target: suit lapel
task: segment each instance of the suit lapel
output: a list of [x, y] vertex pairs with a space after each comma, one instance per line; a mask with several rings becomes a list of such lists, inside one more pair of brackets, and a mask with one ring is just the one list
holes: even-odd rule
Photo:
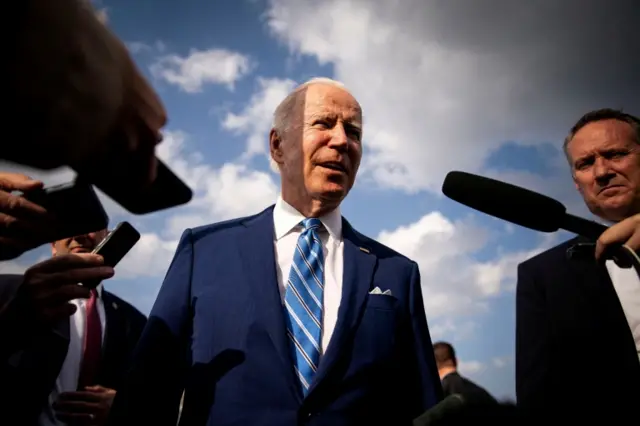
[[248, 282], [251, 287], [256, 302], [256, 313], [259, 323], [266, 331], [282, 362], [282, 368], [292, 391], [298, 399], [302, 397], [294, 371], [286, 330], [283, 308], [277, 280], [274, 240], [273, 206], [261, 214], [245, 223], [246, 229], [246, 236], [238, 245], [243, 263], [243, 271]]
[[[573, 272], [571, 276], [576, 278], [576, 284], [584, 295], [587, 302], [592, 307], [594, 312], [598, 312], [598, 323], [611, 325], [606, 329], [620, 331], [621, 338], [628, 341], [626, 346], [630, 347], [635, 354], [635, 343], [618, 296], [608, 271], [604, 263], [599, 263], [594, 260], [594, 247], [590, 247], [586, 249], [584, 254], [578, 258], [569, 261]], [[585, 243], [585, 241], [582, 237], [578, 237], [573, 241]]]
[[343, 261], [344, 267], [343, 271], [342, 298], [340, 303], [336, 325], [326, 352], [321, 361], [316, 375], [309, 391], [309, 396], [318, 388], [335, 367], [337, 362], [344, 351], [349, 349], [348, 343], [357, 324], [365, 305], [365, 301], [370, 289], [377, 261], [376, 256], [366, 247], [362, 245], [362, 241], [348, 222], [343, 217], [343, 238], [344, 246]]

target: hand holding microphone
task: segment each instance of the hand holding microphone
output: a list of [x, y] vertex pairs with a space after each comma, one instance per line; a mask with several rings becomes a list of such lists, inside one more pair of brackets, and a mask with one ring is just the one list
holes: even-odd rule
[[636, 214], [615, 224], [602, 233], [596, 242], [595, 253], [596, 259], [600, 259], [610, 246], [621, 245], [624, 250], [640, 265], [640, 258], [637, 253], [640, 249], [640, 214]]
[[620, 266], [629, 267], [633, 265], [640, 273], [640, 258], [636, 252], [640, 249], [640, 215], [633, 216], [610, 227], [579, 217], [567, 213], [564, 205], [555, 199], [514, 185], [460, 171], [451, 171], [445, 178], [442, 189], [443, 193], [451, 199], [474, 209], [495, 217], [524, 227], [542, 232], [553, 232], [563, 229], [588, 238], [595, 241], [595, 259], [602, 259], [605, 252], [611, 252]]

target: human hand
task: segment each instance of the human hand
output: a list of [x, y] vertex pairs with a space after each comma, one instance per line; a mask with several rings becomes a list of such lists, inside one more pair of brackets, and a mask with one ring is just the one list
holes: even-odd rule
[[77, 309], [74, 304], [68, 303], [74, 299], [90, 297], [90, 289], [78, 284], [90, 280], [102, 280], [112, 277], [114, 273], [113, 267], [103, 265], [104, 260], [101, 256], [88, 253], [79, 253], [56, 256], [33, 266], [24, 273], [24, 280], [17, 294], [23, 306], [27, 307], [30, 312], [35, 314], [37, 318], [46, 322], [54, 322], [72, 315]]
[[57, 418], [70, 426], [101, 426], [105, 424], [112, 404], [116, 394], [115, 390], [96, 385], [85, 387], [84, 391], [65, 392], [60, 394], [58, 399], [54, 402], [53, 407]]
[[52, 219], [44, 208], [20, 195], [12, 194], [13, 191], [21, 191], [25, 193], [41, 189], [43, 185], [42, 181], [34, 180], [27, 176], [19, 173], [0, 172], [0, 260], [6, 260], [15, 258], [25, 252], [48, 242], [47, 236], [51, 227]]
[[600, 259], [606, 250], [617, 244], [626, 246], [629, 251], [637, 252], [640, 248], [640, 214], [636, 214], [613, 225], [600, 235], [596, 243], [595, 255], [596, 259]]

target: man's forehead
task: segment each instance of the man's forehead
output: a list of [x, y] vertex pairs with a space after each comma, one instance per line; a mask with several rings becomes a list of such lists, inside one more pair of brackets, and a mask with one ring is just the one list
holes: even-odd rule
[[353, 124], [361, 124], [361, 113], [359, 109], [347, 109], [323, 107], [315, 109], [309, 108], [305, 109], [305, 119], [308, 120], [316, 118], [329, 118], [334, 119], [339, 118], [346, 122]]
[[627, 123], [616, 121], [603, 121], [588, 124], [576, 133], [569, 144], [568, 149], [577, 153], [597, 152], [603, 150], [613, 149], [617, 147], [627, 146], [632, 144], [636, 145], [632, 127]]
[[353, 96], [346, 91], [340, 88], [323, 85], [315, 85], [308, 88], [305, 95], [304, 110], [305, 118], [319, 116], [327, 117], [328, 116], [338, 116], [346, 121], [357, 122], [361, 122], [362, 111], [360, 106]]

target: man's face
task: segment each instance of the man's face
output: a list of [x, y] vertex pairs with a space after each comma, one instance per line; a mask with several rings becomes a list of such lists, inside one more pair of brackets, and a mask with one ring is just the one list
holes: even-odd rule
[[640, 211], [640, 147], [632, 126], [626, 122], [610, 119], [590, 123], [578, 131], [567, 146], [567, 151], [572, 167], [574, 181], [590, 211], [600, 217], [612, 221], [620, 221]]
[[61, 240], [52, 243], [52, 253], [54, 256], [72, 253], [90, 253], [107, 235], [108, 231], [106, 229], [95, 232]]
[[362, 118], [360, 106], [356, 100], [343, 89], [325, 84], [315, 84], [308, 87], [305, 97], [301, 128], [291, 131], [289, 138], [282, 146], [283, 161], [281, 170], [283, 181], [290, 185], [303, 186], [296, 192], [302, 192], [311, 198], [339, 203], [347, 194], [353, 185], [359, 166], [362, 154], [361, 138], [362, 134]]

